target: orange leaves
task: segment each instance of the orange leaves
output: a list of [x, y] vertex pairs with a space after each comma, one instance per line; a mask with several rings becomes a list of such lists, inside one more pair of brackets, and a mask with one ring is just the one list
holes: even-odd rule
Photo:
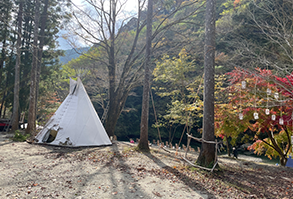
[[234, 6], [236, 6], [241, 3], [239, 2], [242, 0], [235, 0], [234, 2]]

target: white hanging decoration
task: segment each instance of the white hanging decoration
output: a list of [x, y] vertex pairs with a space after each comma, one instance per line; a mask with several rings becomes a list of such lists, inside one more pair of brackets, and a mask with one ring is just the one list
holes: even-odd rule
[[279, 120], [279, 124], [282, 125], [284, 124], [284, 122], [283, 118], [280, 118]]
[[271, 118], [274, 122], [276, 119], [276, 115], [272, 115]]
[[242, 89], [245, 89], [246, 87], [246, 81], [242, 81], [241, 84]]
[[267, 88], [267, 95], [270, 95], [271, 93], [271, 89], [269, 88]]
[[270, 114], [270, 110], [268, 109], [269, 108], [265, 109], [265, 114], [268, 115]]
[[239, 119], [242, 120], [243, 120], [243, 113], [239, 113]]
[[279, 97], [279, 93], [276, 92], [274, 95], [275, 99], [277, 99], [277, 101]]
[[253, 115], [255, 120], [259, 119], [258, 113], [256, 111]]

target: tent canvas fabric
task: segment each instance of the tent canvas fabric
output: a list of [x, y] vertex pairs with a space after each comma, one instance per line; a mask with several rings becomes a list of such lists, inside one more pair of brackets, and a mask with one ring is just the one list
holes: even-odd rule
[[35, 137], [36, 143], [44, 143], [52, 145], [77, 147], [80, 146], [93, 146], [110, 145], [112, 144], [99, 118], [87, 93], [79, 77], [77, 81], [70, 79], [70, 93], [44, 127]]

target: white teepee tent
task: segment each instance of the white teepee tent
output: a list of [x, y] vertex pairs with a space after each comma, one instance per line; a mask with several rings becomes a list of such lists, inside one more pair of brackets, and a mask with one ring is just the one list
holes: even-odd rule
[[80, 146], [91, 146], [110, 145], [112, 144], [97, 114], [83, 85], [79, 77], [76, 82], [70, 78], [70, 93], [63, 102], [55, 113], [50, 119], [43, 129], [39, 132], [35, 138], [37, 143], [45, 143], [53, 145], [63, 145], [75, 147]]

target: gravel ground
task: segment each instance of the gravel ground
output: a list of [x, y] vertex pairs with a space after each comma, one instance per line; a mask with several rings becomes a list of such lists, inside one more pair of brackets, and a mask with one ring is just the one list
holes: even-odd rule
[[[293, 198], [293, 169], [263, 164], [260, 159], [242, 155], [236, 160], [223, 156], [219, 158], [220, 170], [212, 173], [187, 166], [181, 161], [179, 156], [154, 147], [149, 154], [135, 151], [135, 144], [124, 142], [116, 142], [112, 146], [100, 147], [69, 148], [30, 144], [23, 142], [11, 142], [6, 135], [0, 135], [0, 198], [72, 198], [76, 199], [103, 198], [119, 199], [124, 198], [195, 198], [281, 198], [286, 199]], [[197, 153], [187, 155], [192, 162], [196, 159]], [[179, 155], [183, 155], [182, 151]]]
[[[30, 144], [23, 142], [13, 142], [7, 140], [1, 135], [0, 144], [1, 148], [0, 153], [0, 198], [85, 198], [175, 198], [208, 198], [207, 194], [193, 187], [189, 187], [176, 178], [163, 178], [157, 175], [165, 167], [175, 167], [181, 162], [162, 152], [155, 152], [155, 157], [151, 154], [138, 153], [131, 149], [132, 145], [127, 143], [119, 142], [107, 147], [83, 148], [65, 148], [41, 145]], [[165, 157], [160, 160], [159, 157]]]

